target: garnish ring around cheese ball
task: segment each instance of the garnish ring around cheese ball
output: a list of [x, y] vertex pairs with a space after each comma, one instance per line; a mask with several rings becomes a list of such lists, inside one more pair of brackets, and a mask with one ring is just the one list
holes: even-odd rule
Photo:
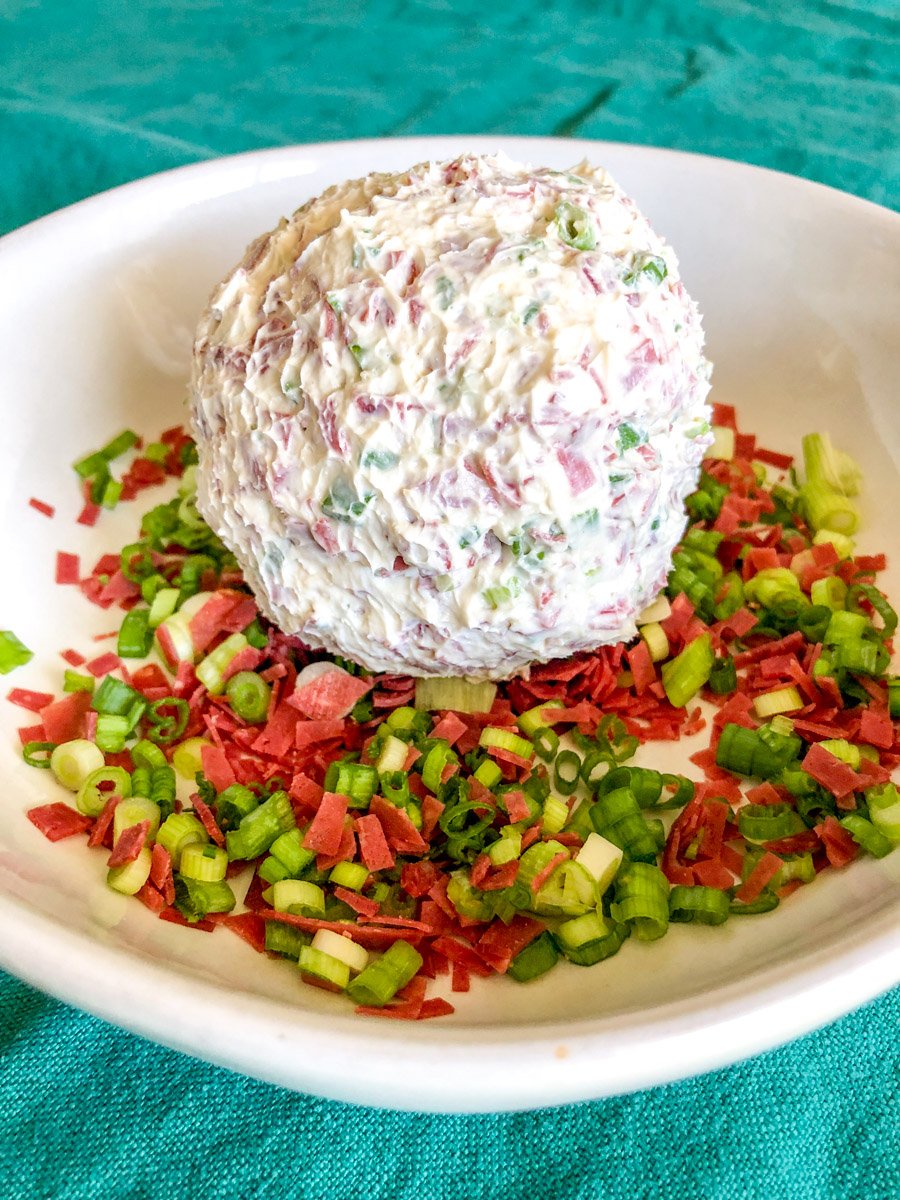
[[237, 557], [262, 609], [285, 631], [373, 670], [418, 675], [507, 678], [541, 662], [632, 636], [635, 617], [664, 585], [709, 437], [709, 373], [698, 312], [680, 281], [675, 255], [606, 172], [584, 163], [567, 172], [521, 166], [500, 155], [422, 164], [400, 174], [374, 175], [331, 188], [252, 244], [239, 266], [214, 290], [195, 343], [191, 414], [198, 451], [198, 507]]

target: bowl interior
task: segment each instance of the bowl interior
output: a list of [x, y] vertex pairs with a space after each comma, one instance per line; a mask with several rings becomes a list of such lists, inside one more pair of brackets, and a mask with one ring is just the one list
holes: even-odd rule
[[[249, 240], [331, 181], [469, 148], [504, 147], [516, 157], [565, 168], [584, 154], [608, 167], [675, 247], [686, 283], [705, 317], [716, 400], [736, 404], [742, 425], [772, 447], [797, 452], [803, 432], [825, 429], [865, 466], [863, 550], [893, 550], [900, 502], [900, 411], [894, 401], [900, 358], [895, 322], [900, 306], [900, 221], [883, 210], [809, 184], [734, 164], [625, 147], [502, 139], [435, 140], [288, 149], [226, 160], [143, 182], [47, 219], [0, 242], [0, 262], [11, 285], [0, 294], [0, 402], [6, 436], [0, 445], [0, 551], [7, 568], [3, 619], [37, 654], [8, 684], [50, 691], [59, 688], [64, 647], [99, 653], [110, 644], [91, 640], [117, 624], [73, 589], [53, 586], [55, 551], [75, 551], [86, 565], [135, 533], [142, 505], [125, 505], [91, 531], [74, 523], [80, 504], [71, 461], [128, 425], [149, 436], [182, 419], [192, 331], [213, 283], [233, 264]], [[0, 758], [6, 785], [0, 798], [0, 896], [8, 912], [35, 923], [32, 962], [7, 954], [4, 961], [54, 990], [165, 1039], [149, 1018], [90, 999], [92, 954], [121, 950], [118, 971], [157, 966], [176, 993], [236, 1014], [261, 997], [272, 1036], [335, 1024], [365, 1058], [371, 1040], [473, 1047], [497, 1035], [522, 1045], [549, 1024], [596, 1037], [624, 1022], [633, 1030], [686, 1003], [702, 1026], [726, 991], [752, 996], [760, 981], [778, 976], [802, 982], [806, 964], [831, 956], [837, 978], [846, 946], [897, 919], [900, 854], [818, 880], [765, 919], [731, 922], [720, 930], [677, 928], [659, 945], [627, 945], [618, 957], [589, 971], [567, 966], [525, 989], [507, 980], [476, 981], [470, 994], [454, 998], [456, 1017], [413, 1030], [377, 1029], [349, 1016], [343, 1003], [302, 985], [287, 965], [266, 961], [224, 930], [211, 937], [175, 928], [105, 889], [103, 854], [87, 853], [81, 841], [52, 846], [23, 818], [27, 807], [63, 796], [46, 773], [27, 769], [18, 757], [16, 727], [32, 723], [26, 711], [0, 705]], [[646, 747], [640, 761], [696, 774], [686, 757], [705, 740]], [[50, 984], [40, 963], [52, 944], [78, 946], [77, 958], [65, 957]], [[216, 1035], [197, 1052], [234, 1061]], [[27, 505], [32, 495], [57, 506], [51, 521]], [[900, 599], [900, 574], [893, 565], [885, 576], [887, 588]], [[286, 1082], [309, 1083], [300, 1064], [283, 1072]], [[542, 1103], [537, 1081], [521, 1102]], [[354, 1087], [335, 1082], [331, 1094], [354, 1096]]]

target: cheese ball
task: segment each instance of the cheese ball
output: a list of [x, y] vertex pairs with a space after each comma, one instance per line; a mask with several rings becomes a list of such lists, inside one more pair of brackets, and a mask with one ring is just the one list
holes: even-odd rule
[[218, 286], [201, 321], [194, 348], [191, 417], [199, 454], [197, 507], [236, 556], [263, 612], [287, 633], [381, 673], [504, 679], [539, 663], [631, 637], [636, 617], [663, 587], [685, 522], [684, 498], [694, 489], [709, 437], [709, 374], [698, 311], [682, 286], [673, 252], [608, 174], [585, 162], [565, 172], [525, 166], [498, 155], [424, 163], [398, 174], [376, 174], [332, 187], [252, 244], [235, 270]]

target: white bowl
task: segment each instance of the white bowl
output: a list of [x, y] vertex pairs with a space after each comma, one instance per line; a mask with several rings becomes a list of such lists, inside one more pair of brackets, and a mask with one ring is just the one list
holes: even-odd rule
[[[725, 161], [642, 148], [588, 142], [474, 137], [359, 142], [272, 150], [188, 167], [121, 188], [48, 217], [0, 241], [0, 391], [5, 435], [0, 450], [1, 553], [8, 581], [2, 622], [39, 653], [9, 684], [52, 691], [61, 676], [60, 648], [91, 648], [91, 637], [117, 622], [52, 580], [56, 549], [75, 550], [85, 558], [126, 542], [141, 509], [128, 505], [91, 531], [73, 523], [80, 506], [71, 461], [129, 424], [150, 435], [181, 418], [193, 326], [212, 286], [252, 238], [327, 184], [376, 169], [399, 169], [424, 158], [501, 148], [516, 158], [565, 168], [585, 155], [609, 168], [677, 249], [688, 288], [704, 311], [717, 400], [737, 404], [743, 424], [775, 448], [797, 451], [803, 431], [825, 428], [866, 467], [864, 548], [893, 550], [900, 503], [897, 466], [900, 426], [895, 384], [900, 374], [900, 218], [873, 205], [807, 182]], [[224, 929], [212, 936], [177, 928], [105, 889], [103, 855], [87, 853], [81, 840], [52, 846], [26, 821], [25, 809], [57, 796], [53, 780], [21, 763], [15, 731], [30, 715], [3, 704], [0, 743], [5, 779], [0, 827], [0, 961], [8, 970], [73, 1004], [170, 1046], [280, 1084], [344, 1100], [405, 1108], [464, 1111], [529, 1108], [608, 1095], [699, 1073], [762, 1050], [831, 1020], [900, 980], [900, 853], [827, 874], [768, 916], [711, 930], [680, 927], [654, 945], [628, 944], [614, 960], [590, 969], [565, 966], [524, 988], [507, 979], [479, 980], [450, 1019], [413, 1024], [355, 1018], [347, 1003], [304, 986], [288, 965], [263, 959]], [[662, 745], [645, 757], [678, 768], [692, 748]], [[52, 522], [26, 505], [32, 495], [58, 506]], [[886, 582], [900, 596], [896, 569]]]

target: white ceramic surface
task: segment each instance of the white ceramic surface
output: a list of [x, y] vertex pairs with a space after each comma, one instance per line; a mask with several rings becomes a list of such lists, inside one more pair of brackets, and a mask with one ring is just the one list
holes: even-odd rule
[[[60, 648], [92, 649], [91, 637], [116, 624], [72, 590], [52, 586], [55, 550], [79, 551], [85, 560], [125, 542], [140, 509], [129, 506], [91, 532], [73, 523], [80, 504], [69, 462], [128, 424], [150, 435], [180, 419], [192, 329], [212, 284], [237, 258], [248, 240], [330, 182], [378, 169], [398, 169], [424, 158], [499, 147], [522, 159], [565, 168], [585, 155], [609, 168], [677, 249], [688, 288], [705, 313], [716, 399], [737, 404], [744, 425], [778, 448], [797, 449], [803, 431], [824, 427], [867, 468], [864, 548], [893, 550], [899, 502], [900, 415], [895, 390], [900, 371], [900, 218], [859, 200], [803, 181], [724, 161], [641, 148], [583, 142], [471, 137], [338, 144], [280, 149], [197, 165], [130, 185], [53, 215], [0, 241], [0, 396], [4, 435], [0, 450], [0, 555], [8, 581], [0, 621], [40, 653], [8, 683], [51, 691], [61, 675]], [[678, 927], [659, 945], [627, 944], [618, 957], [591, 970], [565, 966], [527, 988], [503, 979], [476, 983], [451, 1019], [412, 1025], [355, 1018], [345, 1002], [303, 986], [287, 965], [264, 960], [224, 929], [209, 937], [157, 921], [139, 905], [105, 890], [103, 860], [78, 841], [51, 846], [24, 819], [25, 808], [56, 796], [52, 780], [20, 763], [15, 730], [29, 715], [2, 703], [0, 710], [0, 963], [19, 976], [80, 1007], [170, 1046], [278, 1083], [330, 1097], [395, 1107], [460, 1111], [538, 1107], [622, 1092], [704, 1071], [782, 1042], [838, 1016], [900, 980], [900, 853], [822, 878], [769, 916], [712, 930]], [[646, 752], [643, 760], [678, 767], [692, 748], [664, 746]], [[58, 506], [52, 522], [26, 505], [32, 494]], [[887, 585], [900, 597], [898, 571], [892, 568]]]

